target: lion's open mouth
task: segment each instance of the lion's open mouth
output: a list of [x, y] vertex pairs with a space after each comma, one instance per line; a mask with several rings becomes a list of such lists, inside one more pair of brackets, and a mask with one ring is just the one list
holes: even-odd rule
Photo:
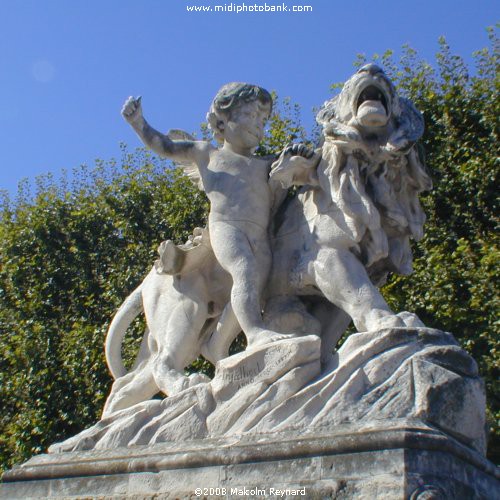
[[381, 89], [374, 85], [370, 85], [363, 90], [360, 94], [358, 98], [357, 105], [357, 109], [359, 109], [363, 103], [368, 101], [372, 102], [376, 101], [381, 103], [385, 110], [386, 114], [388, 114], [388, 107], [387, 100], [384, 93]]

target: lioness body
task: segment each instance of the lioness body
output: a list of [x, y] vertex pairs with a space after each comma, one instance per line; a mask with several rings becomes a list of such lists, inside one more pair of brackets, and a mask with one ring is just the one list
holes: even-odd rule
[[[196, 373], [188, 377], [183, 374], [184, 368], [190, 364], [202, 353], [214, 363], [226, 354], [230, 343], [241, 329], [231, 314], [223, 324], [217, 325], [230, 296], [231, 278], [216, 261], [211, 248], [200, 246], [187, 251], [196, 253], [193, 263], [189, 262], [190, 254], [183, 265], [184, 272], [169, 274], [159, 271], [156, 265], [141, 284], [125, 301], [116, 314], [110, 326], [106, 342], [106, 354], [109, 367], [115, 379], [112, 389], [104, 408], [103, 416], [152, 398], [158, 392], [171, 395], [193, 385], [208, 381], [207, 377]], [[135, 317], [144, 310], [147, 328], [134, 369], [127, 373], [123, 365], [121, 354], [122, 341], [128, 327]], [[222, 334], [210, 337], [218, 325]], [[180, 251], [178, 247], [171, 245], [168, 249]]]

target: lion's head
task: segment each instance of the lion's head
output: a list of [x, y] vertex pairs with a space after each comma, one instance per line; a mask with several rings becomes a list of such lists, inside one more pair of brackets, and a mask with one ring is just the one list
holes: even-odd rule
[[414, 146], [425, 130], [423, 117], [409, 100], [399, 96], [394, 86], [382, 69], [374, 64], [364, 66], [346, 82], [340, 94], [325, 103], [316, 117], [323, 129], [322, 159], [317, 169], [319, 184], [329, 200], [342, 216], [337, 217], [345, 222], [346, 233], [352, 236], [352, 246], [372, 275], [382, 275], [388, 271], [395, 271], [404, 274], [411, 272], [411, 250], [408, 238], [421, 239], [425, 216], [418, 199], [420, 193], [431, 188], [432, 184], [426, 172], [422, 156]]
[[324, 138], [333, 137], [347, 142], [351, 141], [355, 147], [357, 142], [363, 150], [368, 142], [375, 143], [380, 147], [389, 152], [408, 151], [422, 135], [424, 130], [424, 122], [422, 116], [408, 99], [399, 96], [393, 84], [381, 68], [374, 64], [368, 64], [359, 69], [344, 85], [340, 94], [325, 103], [317, 115], [317, 120], [323, 128]]

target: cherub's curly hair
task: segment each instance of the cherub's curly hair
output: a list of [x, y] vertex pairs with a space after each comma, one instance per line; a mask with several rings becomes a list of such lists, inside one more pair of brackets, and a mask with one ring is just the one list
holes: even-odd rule
[[206, 117], [209, 127], [212, 131], [215, 139], [222, 144], [223, 140], [223, 131], [220, 127], [220, 120], [221, 116], [228, 117], [232, 109], [243, 103], [249, 103], [257, 100], [264, 104], [268, 104], [272, 107], [273, 103], [271, 94], [266, 90], [258, 86], [246, 83], [233, 82], [225, 85], [219, 90], [213, 101], [209, 111]]

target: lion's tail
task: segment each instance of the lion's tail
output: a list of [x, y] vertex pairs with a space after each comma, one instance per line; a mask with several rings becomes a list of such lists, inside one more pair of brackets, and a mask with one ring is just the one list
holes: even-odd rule
[[105, 352], [107, 364], [112, 376], [116, 379], [126, 374], [127, 372], [124, 366], [121, 351], [122, 343], [127, 329], [134, 319], [143, 311], [142, 298], [142, 284], [127, 297], [116, 313], [109, 327], [106, 338], [105, 347]]

